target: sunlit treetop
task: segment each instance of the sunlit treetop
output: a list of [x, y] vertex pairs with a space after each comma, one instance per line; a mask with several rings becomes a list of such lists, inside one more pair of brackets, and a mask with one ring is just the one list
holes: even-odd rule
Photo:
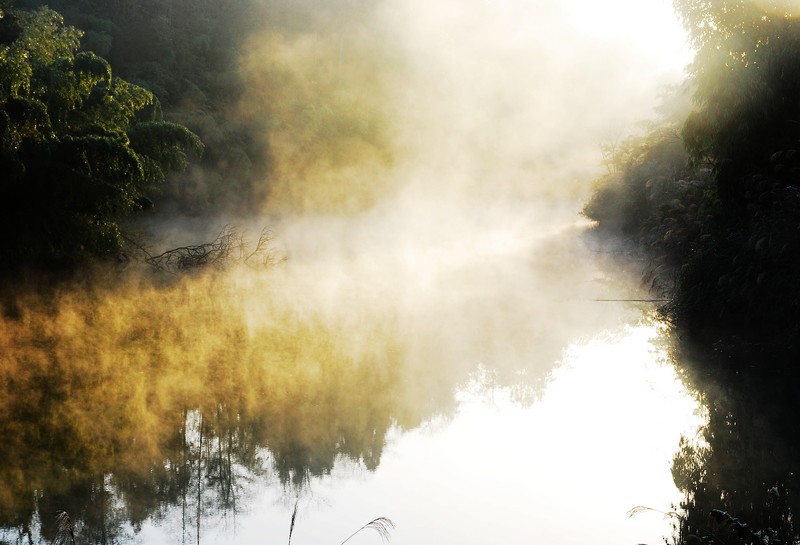
[[[691, 68], [691, 80], [694, 90], [695, 111], [689, 116], [683, 131], [683, 137], [691, 160], [696, 164], [707, 164], [716, 170], [720, 197], [731, 205], [737, 201], [742, 208], [744, 196], [749, 190], [742, 178], [747, 172], [773, 176], [772, 160], [778, 154], [796, 149], [800, 134], [800, 127], [795, 120], [800, 119], [800, 5], [779, 0], [675, 0], [675, 7], [697, 52]], [[781, 174], [781, 183], [792, 185], [799, 182], [789, 178], [788, 174]]]
[[800, 18], [800, 5], [786, 0], [674, 0], [674, 9], [687, 32], [690, 43], [697, 51], [708, 47], [719, 50], [726, 49], [733, 52], [757, 45], [763, 41], [780, 34], [781, 25]]

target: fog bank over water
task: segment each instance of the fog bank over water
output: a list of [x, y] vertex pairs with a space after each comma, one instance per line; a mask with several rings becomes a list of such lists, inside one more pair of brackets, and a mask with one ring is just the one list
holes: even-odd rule
[[[583, 229], [579, 212], [594, 177], [603, 172], [600, 144], [618, 140], [653, 116], [663, 86], [680, 82], [689, 54], [669, 1], [590, 3], [509, 0], [501, 2], [408, 0], [379, 3], [349, 22], [320, 32], [282, 37], [278, 51], [264, 47], [266, 36], [255, 40], [243, 64], [253, 82], [263, 81], [265, 64], [279, 62], [298, 77], [311, 75], [309, 96], [315, 108], [326, 106], [374, 128], [380, 135], [334, 127], [331, 139], [308, 136], [305, 126], [282, 109], [289, 121], [274, 132], [274, 153], [280, 179], [265, 207], [266, 219], [275, 228], [276, 243], [288, 260], [282, 265], [286, 291], [299, 303], [344, 321], [352, 315], [413, 315], [408, 322], [434, 339], [480, 353], [475, 339], [513, 347], [499, 331], [512, 331], [534, 318], [554, 339], [553, 330], [600, 310], [594, 299], [605, 293], [590, 281], [594, 274], [576, 263], [592, 257], [574, 238]], [[254, 108], [267, 94], [256, 86], [242, 108]]]
[[[361, 211], [396, 197], [409, 202], [448, 202], [475, 197], [485, 206], [487, 196], [585, 198], [590, 180], [602, 169], [599, 145], [617, 141], [642, 121], [652, 119], [663, 85], [679, 83], [690, 56], [669, 0], [590, 2], [447, 0], [434, 2], [407, 0], [397, 2], [340, 3], [343, 16], [304, 31], [284, 33], [271, 28], [252, 36], [241, 63], [248, 89], [240, 107], [240, 115], [265, 119], [274, 169], [264, 207], [268, 216]], [[336, 12], [337, 2], [329, 2], [329, 11]]]
[[[689, 58], [682, 32], [667, 0], [570, 3], [535, 0], [513, 0], [491, 3], [480, 0], [408, 1], [342, 4], [342, 13], [352, 14], [306, 30], [267, 29], [251, 37], [241, 63], [248, 85], [238, 114], [264, 120], [275, 168], [261, 217], [227, 218], [189, 227], [200, 242], [214, 236], [224, 224], [236, 224], [257, 233], [265, 225], [272, 229], [276, 253], [287, 259], [268, 274], [243, 272], [238, 299], [248, 306], [247, 318], [257, 324], [276, 307], [291, 309], [292, 320], [314, 320], [356, 336], [364, 325], [381, 324], [419, 351], [418, 360], [455, 362], [514, 359], [517, 371], [529, 363], [518, 347], [546, 343], [535, 350], [542, 365], [537, 375], [545, 374], [570, 338], [590, 333], [601, 321], [616, 322], [596, 299], [628, 297], [590, 262], [596, 257], [577, 236], [587, 227], [578, 214], [594, 177], [603, 172], [601, 144], [619, 140], [643, 120], [653, 119], [663, 85], [679, 83]], [[164, 227], [169, 240], [186, 236], [183, 227]]]

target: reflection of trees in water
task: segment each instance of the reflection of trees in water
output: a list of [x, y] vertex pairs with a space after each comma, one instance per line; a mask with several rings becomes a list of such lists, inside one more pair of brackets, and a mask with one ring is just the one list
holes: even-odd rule
[[[199, 542], [207, 519], [231, 518], [234, 522], [243, 498], [256, 480], [272, 480], [285, 486], [302, 487], [310, 477], [329, 473], [340, 456], [361, 461], [367, 465], [374, 464], [381, 451], [374, 443], [382, 445], [387, 428], [363, 430], [364, 438], [356, 437], [358, 431], [352, 428], [343, 431], [338, 443], [325, 443], [315, 450], [305, 443], [282, 435], [276, 439], [262, 418], [243, 421], [230, 408], [221, 405], [208, 416], [196, 410], [184, 411], [185, 425], [177, 428], [164, 444], [160, 456], [139, 467], [115, 467], [113, 473], [85, 473], [86, 468], [68, 467], [72, 461], [56, 452], [52, 453], [52, 466], [64, 468], [60, 476], [36, 474], [30, 481], [44, 484], [41, 489], [17, 489], [13, 505], [3, 505], [0, 527], [15, 529], [17, 543], [37, 541], [39, 535], [52, 542], [57, 534], [56, 512], [67, 510], [75, 523], [78, 542], [106, 544], [131, 542], [145, 521], [151, 519], [160, 524], [179, 525], [181, 543]], [[47, 469], [26, 464], [24, 460], [4, 461], [1, 473], [20, 471], [30, 475]], [[265, 445], [277, 445], [276, 450], [267, 451]], [[180, 513], [180, 521], [170, 520], [176, 513]], [[32, 529], [38, 521], [41, 529]]]
[[[124, 543], [148, 520], [171, 526], [179, 512], [182, 541], [191, 542], [203, 528], [197, 524], [213, 514], [235, 516], [249, 490], [265, 480], [276, 486], [302, 488], [312, 476], [329, 474], [339, 461], [354, 462], [371, 471], [378, 467], [389, 429], [412, 429], [431, 417], [453, 413], [456, 387], [468, 383], [481, 360], [491, 372], [492, 385], [512, 384], [520, 398], [533, 398], [564, 345], [576, 335], [595, 330], [598, 315], [609, 324], [608, 307], [584, 307], [591, 289], [578, 289], [584, 269], [557, 267], [555, 261], [532, 276], [526, 255], [507, 268], [498, 263], [487, 270], [470, 262], [453, 269], [412, 300], [422, 308], [408, 310], [407, 289], [358, 291], [305, 293], [318, 283], [296, 285], [277, 272], [188, 276], [165, 286], [133, 278], [128, 283], [93, 278], [79, 285], [53, 287], [47, 297], [18, 290], [0, 300], [14, 315], [0, 317], [0, 476], [0, 528], [18, 528], [19, 542], [39, 532], [32, 521], [42, 518], [41, 533], [49, 541], [55, 536], [55, 511], [68, 510], [82, 541]], [[536, 292], [536, 304], [524, 300], [517, 288], [530, 282], [546, 284], [558, 278], [568, 283], [572, 294]], [[574, 262], [573, 247], [553, 242], [564, 254], [556, 261]], [[500, 286], [496, 291], [477, 289], [488, 284]]]
[[440, 377], [427, 385], [401, 367], [397, 341], [380, 321], [368, 325], [354, 341], [342, 327], [275, 306], [254, 325], [245, 319], [244, 303], [224, 281], [211, 285], [198, 278], [194, 284], [165, 289], [134, 285], [111, 292], [99, 286], [62, 293], [44, 308], [36, 301], [22, 301], [17, 317], [0, 319], [0, 352], [5, 360], [0, 369], [0, 513], [0, 542], [14, 534], [16, 543], [56, 538], [56, 512], [66, 510], [74, 522], [79, 543], [129, 543], [147, 519], [172, 526], [179, 512], [182, 542], [199, 540], [203, 521], [215, 515], [235, 518], [243, 497], [258, 480], [274, 481], [275, 486], [302, 487], [311, 476], [328, 474], [340, 459], [353, 460], [371, 470], [378, 466], [388, 429], [413, 427], [435, 412], [447, 410], [446, 398], [456, 380]]
[[678, 487], [685, 493], [684, 507], [686, 516], [679, 526], [677, 543], [798, 543], [800, 531], [795, 522], [800, 514], [800, 437], [797, 432], [800, 405], [797, 401], [800, 392], [792, 358], [784, 354], [745, 350], [741, 347], [727, 355], [718, 353], [711, 357], [692, 356], [693, 365], [686, 371], [689, 380], [697, 390], [708, 411], [708, 423], [696, 440], [682, 442], [673, 462], [673, 476]]

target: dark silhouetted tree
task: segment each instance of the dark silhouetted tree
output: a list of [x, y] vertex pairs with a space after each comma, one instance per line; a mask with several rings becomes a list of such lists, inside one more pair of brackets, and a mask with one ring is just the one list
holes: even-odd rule
[[200, 154], [203, 146], [197, 136], [184, 127], [158, 119], [156, 102], [151, 92], [113, 76], [109, 63], [92, 52], [78, 52], [81, 32], [64, 24], [59, 13], [43, 8], [33, 12], [14, 11], [20, 30], [15, 40], [0, 46], [0, 168], [5, 172], [0, 186], [0, 231], [7, 235], [0, 249], [0, 269], [13, 269], [23, 265], [54, 267], [74, 264], [91, 257], [113, 256], [122, 248], [121, 219], [149, 205], [148, 193], [164, 180], [164, 172], [186, 166], [186, 152]]

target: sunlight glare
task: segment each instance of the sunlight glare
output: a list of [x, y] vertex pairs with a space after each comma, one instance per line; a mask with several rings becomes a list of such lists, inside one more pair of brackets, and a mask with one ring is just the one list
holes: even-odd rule
[[693, 54], [688, 44], [685, 32], [673, 10], [671, 0], [615, 0], [604, 2], [587, 1], [567, 3], [571, 21], [587, 39], [598, 40], [610, 44], [623, 45], [627, 54], [636, 55], [649, 64], [654, 73], [680, 73], [690, 62]]

